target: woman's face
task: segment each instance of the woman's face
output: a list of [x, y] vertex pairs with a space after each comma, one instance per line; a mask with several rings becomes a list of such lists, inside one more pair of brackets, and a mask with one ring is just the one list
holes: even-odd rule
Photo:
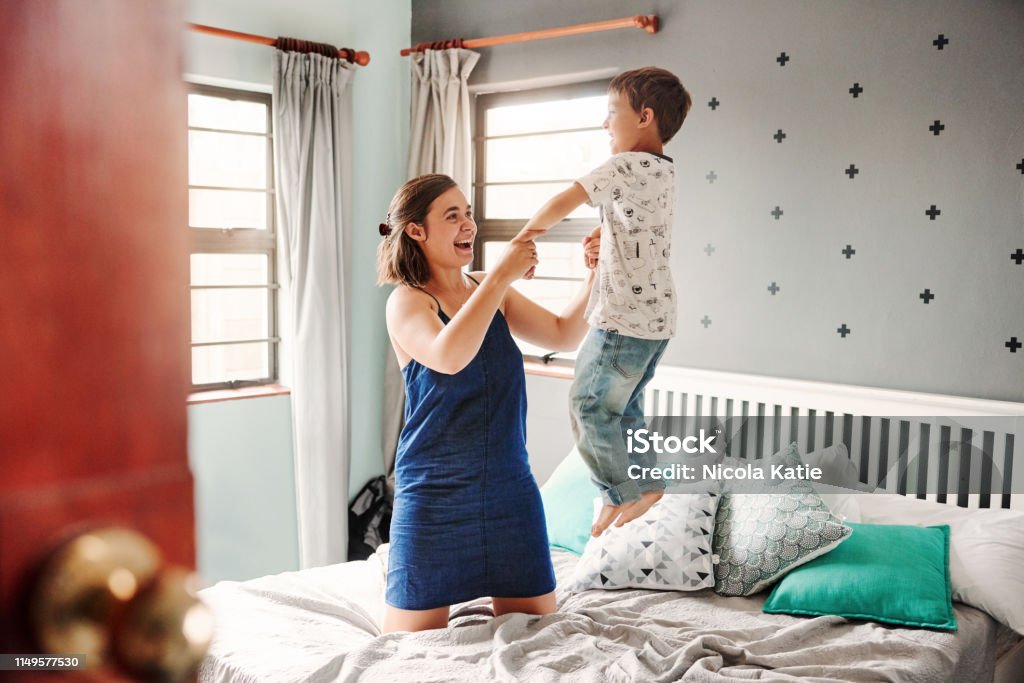
[[478, 228], [473, 219], [470, 205], [459, 188], [453, 187], [436, 198], [431, 205], [425, 221], [425, 238], [419, 242], [429, 263], [443, 266], [456, 266], [461, 268], [471, 263], [473, 258], [473, 243]]

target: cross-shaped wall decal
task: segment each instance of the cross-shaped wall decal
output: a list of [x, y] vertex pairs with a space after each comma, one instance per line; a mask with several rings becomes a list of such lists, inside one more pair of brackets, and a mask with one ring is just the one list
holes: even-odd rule
[[720, 101], [716, 99], [718, 98], [713, 96], [711, 100], [708, 103], [708, 105], [714, 112], [720, 104]]
[[844, 322], [841, 327], [837, 328], [837, 332], [845, 339], [846, 336], [852, 332], [852, 330], [848, 328]]
[[1018, 248], [1015, 252], [1011, 252], [1010, 258], [1015, 261], [1017, 265], [1021, 265], [1024, 261], [1024, 249]]
[[700, 321], [706, 330], [712, 322], [710, 318], [705, 314], [704, 318]]
[[776, 60], [780, 65], [784, 67], [791, 58], [783, 51]]
[[933, 124], [929, 128], [933, 133], [936, 136], [940, 135], [941, 131], [945, 129], [945, 125], [940, 122], [939, 120], [935, 120]]
[[1024, 174], [1024, 158], [1022, 158], [1021, 162], [1016, 165], [1016, 168], [1021, 171], [1022, 174]]
[[855, 178], [856, 174], [859, 173], [859, 169], [857, 169], [855, 165], [851, 163], [848, 169], [844, 171], [849, 177], [851, 180]]
[[942, 50], [945, 45], [949, 44], [950, 41], [943, 34], [939, 34], [936, 40], [933, 41], [933, 45], [937, 46], [937, 49]]
[[776, 206], [770, 213], [774, 216], [775, 220], [779, 220], [781, 216], [784, 213], [779, 206]]
[[708, 243], [704, 249], [704, 250], [708, 256], [711, 256], [715, 250], [715, 247], [710, 243]]
[[782, 130], [783, 129], [778, 129], [777, 133], [772, 137], [777, 141], [780, 145], [787, 136]]
[[845, 248], [841, 251], [845, 256], [847, 260], [851, 259], [852, 255], [856, 253], [856, 249], [853, 249], [851, 245], [847, 244]]
[[773, 297], [781, 288], [777, 286], [776, 282], [773, 281], [769, 287], [767, 288], [770, 293], [771, 293]]
[[1017, 338], [1016, 336], [1012, 336], [1010, 340], [1005, 343], [1005, 346], [1010, 349], [1010, 353], [1016, 353], [1016, 351], [1024, 346]]
[[929, 304], [931, 299], [935, 299], [935, 295], [930, 292], [930, 289], [926, 288], [919, 296], [925, 304]]
[[717, 178], [718, 178], [717, 174], [712, 170], [707, 174], [706, 179], [707, 179], [709, 183], [714, 183]]
[[925, 214], [929, 216], [930, 220], [934, 221], [936, 217], [942, 213], [933, 203], [929, 209], [925, 211]]
[[854, 98], [858, 98], [859, 94], [863, 92], [864, 90], [860, 85], [858, 81], [848, 90]]

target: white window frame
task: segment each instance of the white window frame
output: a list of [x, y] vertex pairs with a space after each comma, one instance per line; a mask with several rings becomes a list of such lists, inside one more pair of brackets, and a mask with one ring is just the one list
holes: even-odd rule
[[[485, 197], [485, 187], [497, 185], [528, 184], [531, 181], [503, 182], [488, 182], [486, 176], [486, 141], [492, 139], [500, 139], [602, 129], [603, 119], [586, 128], [562, 129], [507, 135], [487, 136], [486, 115], [489, 108], [547, 101], [553, 101], [606, 94], [610, 80], [606, 79], [511, 92], [480, 93], [475, 97], [473, 209], [478, 230], [474, 247], [473, 270], [483, 270], [483, 246], [486, 241], [510, 241], [523, 227], [526, 219], [488, 219]], [[536, 241], [541, 242], [578, 243], [593, 230], [597, 223], [595, 218], [566, 218]], [[574, 361], [563, 354], [550, 353], [543, 356], [524, 354], [525, 358], [559, 365], [574, 366]], [[564, 188], [552, 183], [552, 195]], [[566, 187], [576, 179], [564, 179]], [[577, 280], [574, 278], [547, 278], [557, 280]]]
[[[267, 218], [265, 230], [248, 228], [211, 229], [188, 226], [189, 234], [190, 255], [199, 253], [244, 254], [265, 254], [268, 259], [268, 282], [264, 285], [232, 286], [190, 285], [190, 291], [218, 289], [263, 288], [268, 289], [268, 334], [265, 338], [234, 341], [221, 341], [191, 342], [190, 349], [206, 346], [217, 346], [250, 343], [267, 343], [269, 376], [257, 379], [225, 381], [191, 385], [192, 392], [232, 389], [277, 383], [279, 375], [280, 340], [278, 322], [278, 301], [279, 283], [277, 269], [272, 110], [271, 94], [260, 92], [189, 83], [187, 93], [266, 104], [267, 110], [267, 133], [242, 132], [233, 130], [188, 126], [188, 131], [195, 130], [252, 135], [267, 138], [266, 170], [267, 174], [266, 204]], [[189, 182], [188, 189], [238, 189], [193, 185]]]

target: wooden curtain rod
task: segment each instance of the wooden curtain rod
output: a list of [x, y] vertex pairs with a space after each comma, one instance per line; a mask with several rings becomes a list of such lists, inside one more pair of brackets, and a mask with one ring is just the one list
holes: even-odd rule
[[638, 15], [631, 17], [595, 22], [493, 37], [465, 40], [459, 39], [421, 43], [411, 48], [401, 49], [400, 54], [405, 57], [412, 53], [433, 49], [446, 49], [454, 47], [477, 48], [552, 38], [624, 28], [642, 28], [652, 35], [658, 31], [658, 15]]
[[[206, 34], [275, 47], [277, 46], [277, 39], [199, 24], [193, 23], [186, 24], [190, 30]], [[361, 66], [366, 66], [370, 61], [370, 54], [365, 51], [354, 52], [353, 62]], [[348, 60], [350, 51], [345, 49], [338, 49], [338, 57]]]

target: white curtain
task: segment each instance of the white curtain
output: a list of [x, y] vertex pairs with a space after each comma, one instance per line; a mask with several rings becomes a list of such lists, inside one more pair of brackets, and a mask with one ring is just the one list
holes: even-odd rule
[[[425, 173], [442, 173], [451, 176], [472, 202], [472, 136], [470, 97], [467, 81], [479, 58], [479, 53], [464, 49], [446, 49], [413, 53], [412, 62], [410, 150], [407, 167], [407, 177], [412, 178]], [[398, 437], [403, 424], [404, 398], [404, 382], [393, 353], [389, 350], [385, 363], [382, 438], [385, 470], [392, 485], [394, 460]]]
[[464, 49], [447, 49], [412, 53], [411, 121], [410, 151], [406, 174], [410, 178], [426, 173], [443, 173], [451, 176], [467, 195], [471, 197], [472, 167], [471, 113], [468, 78], [479, 58], [480, 54]]
[[281, 323], [288, 348], [282, 371], [292, 387], [295, 472], [301, 568], [341, 562], [346, 559], [349, 462], [348, 349], [348, 316], [345, 272], [348, 245], [343, 233], [348, 222], [351, 112], [349, 84], [354, 67], [336, 58], [277, 50], [275, 54], [273, 78], [273, 107], [279, 271], [285, 315]]

